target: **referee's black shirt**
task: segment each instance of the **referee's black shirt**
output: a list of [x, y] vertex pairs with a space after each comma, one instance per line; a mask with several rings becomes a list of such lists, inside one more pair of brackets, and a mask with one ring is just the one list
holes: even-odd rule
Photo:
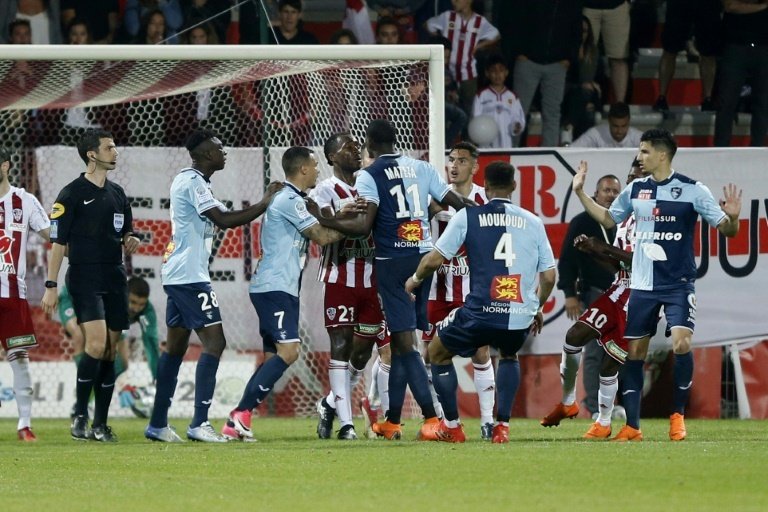
[[70, 265], [85, 264], [122, 264], [122, 240], [124, 235], [132, 232], [132, 211], [128, 200], [122, 187], [106, 179], [104, 187], [100, 187], [87, 180], [82, 172], [80, 176], [61, 190], [52, 209], [50, 234], [51, 241], [63, 245], [69, 245], [68, 259]]

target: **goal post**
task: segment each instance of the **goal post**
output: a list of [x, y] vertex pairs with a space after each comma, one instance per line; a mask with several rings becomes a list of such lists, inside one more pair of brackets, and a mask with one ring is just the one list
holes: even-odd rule
[[[124, 187], [134, 210], [134, 228], [144, 239], [140, 251], [126, 260], [130, 273], [146, 278], [151, 288], [150, 299], [157, 311], [161, 340], [165, 338], [165, 299], [160, 280], [161, 256], [170, 238], [169, 186], [176, 173], [191, 162], [182, 142], [194, 128], [208, 128], [220, 136], [228, 151], [227, 166], [212, 178], [214, 194], [229, 207], [241, 208], [260, 200], [267, 182], [283, 178], [279, 160], [288, 146], [303, 145], [316, 150], [322, 179], [332, 174], [321, 149], [327, 136], [347, 130], [362, 141], [369, 121], [384, 116], [397, 127], [400, 150], [444, 168], [444, 56], [442, 45], [370, 46], [6, 46], [0, 61], [0, 144], [12, 151], [11, 183], [35, 194], [49, 211], [59, 190], [84, 170], [74, 146], [80, 134], [89, 127], [101, 127], [113, 133], [119, 153], [117, 169], [108, 177]], [[257, 318], [246, 293], [255, 255], [259, 254], [259, 220], [251, 225], [217, 233], [210, 271], [222, 310], [228, 344], [220, 369], [212, 417], [222, 417], [232, 408], [254, 368], [254, 358], [261, 360]], [[75, 348], [56, 318], [46, 318], [37, 306], [44, 290], [46, 247], [32, 235], [27, 278], [39, 346], [31, 354], [36, 397], [34, 417], [65, 417], [74, 401], [75, 369], [72, 358]], [[301, 359], [287, 371], [263, 411], [283, 415], [310, 415], [314, 410], [314, 403], [327, 388], [328, 337], [323, 326], [322, 286], [316, 279], [320, 250], [312, 245], [302, 281], [300, 330], [303, 341]], [[172, 415], [186, 417], [192, 414], [195, 348], [182, 368]], [[151, 380], [139, 340], [130, 344], [133, 356], [118, 385], [146, 386]], [[8, 364], [0, 364], [0, 392], [13, 382]], [[130, 410], [118, 406], [116, 397], [112, 410], [116, 416], [131, 415]], [[15, 415], [15, 407], [2, 407], [0, 417]], [[141, 338], [135, 324], [125, 338]], [[62, 285], [66, 264], [58, 276]]]

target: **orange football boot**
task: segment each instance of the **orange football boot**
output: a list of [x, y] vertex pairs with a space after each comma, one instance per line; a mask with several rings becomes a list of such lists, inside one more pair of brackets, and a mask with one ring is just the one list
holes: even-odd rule
[[669, 436], [670, 440], [675, 441], [681, 441], [685, 439], [687, 435], [687, 433], [684, 421], [684, 415], [677, 413], [675, 413], [670, 416], [670, 421]]
[[559, 403], [555, 406], [553, 410], [540, 421], [540, 425], [547, 427], [558, 426], [563, 419], [573, 418], [578, 415], [579, 409], [579, 405], [575, 402], [570, 405], [566, 405]]
[[584, 439], [606, 439], [610, 437], [612, 430], [610, 425], [604, 426], [597, 421], [592, 424], [588, 430], [583, 436]]
[[618, 434], [610, 440], [617, 442], [637, 442], [643, 440], [643, 436], [641, 430], [632, 427], [628, 425], [624, 425]]
[[509, 427], [498, 423], [493, 428], [492, 439], [492, 443], [497, 444], [509, 443]]
[[441, 421], [437, 417], [433, 417], [425, 420], [420, 429], [417, 435], [417, 440], [424, 441], [439, 441], [438, 437], [437, 432], [441, 425]]
[[371, 426], [371, 428], [375, 434], [389, 440], [399, 440], [402, 434], [401, 425], [392, 423], [387, 420], [387, 421], [375, 423]]
[[438, 441], [455, 443], [463, 443], [467, 440], [461, 424], [453, 428], [447, 426], [442, 420], [436, 432], [437, 439]]

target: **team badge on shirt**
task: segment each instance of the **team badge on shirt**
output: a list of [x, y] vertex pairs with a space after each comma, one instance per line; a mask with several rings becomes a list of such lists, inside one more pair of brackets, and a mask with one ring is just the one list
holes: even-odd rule
[[411, 242], [415, 242], [423, 240], [423, 229], [420, 221], [409, 221], [401, 224], [398, 228], [398, 237], [402, 240]]
[[671, 190], [671, 195], [673, 199], [677, 199], [681, 196], [682, 192], [682, 188], [680, 187], [672, 187]]
[[336, 308], [332, 307], [330, 307], [326, 309], [326, 314], [329, 320], [334, 320], [336, 313]]
[[521, 277], [519, 273], [514, 275], [504, 275], [494, 276], [490, 288], [491, 299], [498, 301], [523, 303], [523, 299], [520, 288]]

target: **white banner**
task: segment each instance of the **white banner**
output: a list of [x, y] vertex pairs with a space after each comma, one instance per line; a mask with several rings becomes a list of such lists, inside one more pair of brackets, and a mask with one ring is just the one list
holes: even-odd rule
[[[722, 197], [722, 187], [731, 180], [744, 190], [741, 231], [735, 240], [728, 242], [728, 252], [723, 250], [714, 231], [710, 229], [706, 238], [708, 251], [697, 250], [697, 261], [701, 276], [696, 285], [698, 313], [694, 345], [701, 346], [724, 344], [734, 340], [768, 336], [768, 328], [758, 290], [768, 289], [768, 225], [766, 221], [768, 205], [768, 149], [684, 149], [679, 150], [673, 162], [676, 170], [707, 185], [717, 199]], [[570, 219], [584, 209], [570, 191], [571, 179], [580, 160], [588, 160], [590, 169], [586, 189], [592, 191], [601, 175], [616, 174], [623, 183], [636, 150], [588, 150], [567, 148], [560, 150], [518, 150], [503, 152], [484, 152], [481, 156], [481, 169], [492, 160], [509, 160], [518, 170], [518, 187], [513, 200], [540, 216], [546, 224], [556, 255]], [[179, 148], [122, 148], [118, 168], [110, 178], [124, 186], [129, 196], [151, 198], [151, 206], [134, 208], [134, 217], [150, 225], [168, 223], [167, 199], [170, 182], [179, 169], [190, 163], [186, 151]], [[236, 250], [220, 252], [211, 265], [211, 271], [230, 271], [234, 280], [213, 282], [221, 304], [229, 346], [240, 349], [261, 348], [257, 319], [247, 295], [247, 283], [243, 256]], [[264, 169], [261, 149], [229, 149], [227, 167], [212, 178], [215, 196], [240, 208], [245, 201], [256, 202], [262, 195]], [[48, 210], [60, 189], [84, 170], [74, 148], [44, 147], [37, 150], [42, 202]], [[319, 251], [314, 246], [302, 286], [302, 326], [311, 350], [328, 351], [328, 341], [322, 320], [322, 288], [315, 280]], [[565, 333], [571, 324], [563, 313], [564, 296], [557, 290], [547, 307], [547, 324], [541, 336], [525, 348], [529, 353], [552, 354], [560, 352]], [[162, 338], [165, 300], [159, 279], [161, 253], [155, 249], [168, 242], [151, 239], [156, 234], [170, 235], [170, 230], [148, 233], [153, 251], [145, 250], [132, 261], [134, 267], [155, 269], [151, 298], [157, 308]], [[279, 161], [283, 149], [270, 149], [269, 167], [271, 175], [282, 177]], [[319, 147], [322, 176], [330, 174]], [[252, 252], [256, 250], [258, 223], [250, 232], [254, 236]]]

